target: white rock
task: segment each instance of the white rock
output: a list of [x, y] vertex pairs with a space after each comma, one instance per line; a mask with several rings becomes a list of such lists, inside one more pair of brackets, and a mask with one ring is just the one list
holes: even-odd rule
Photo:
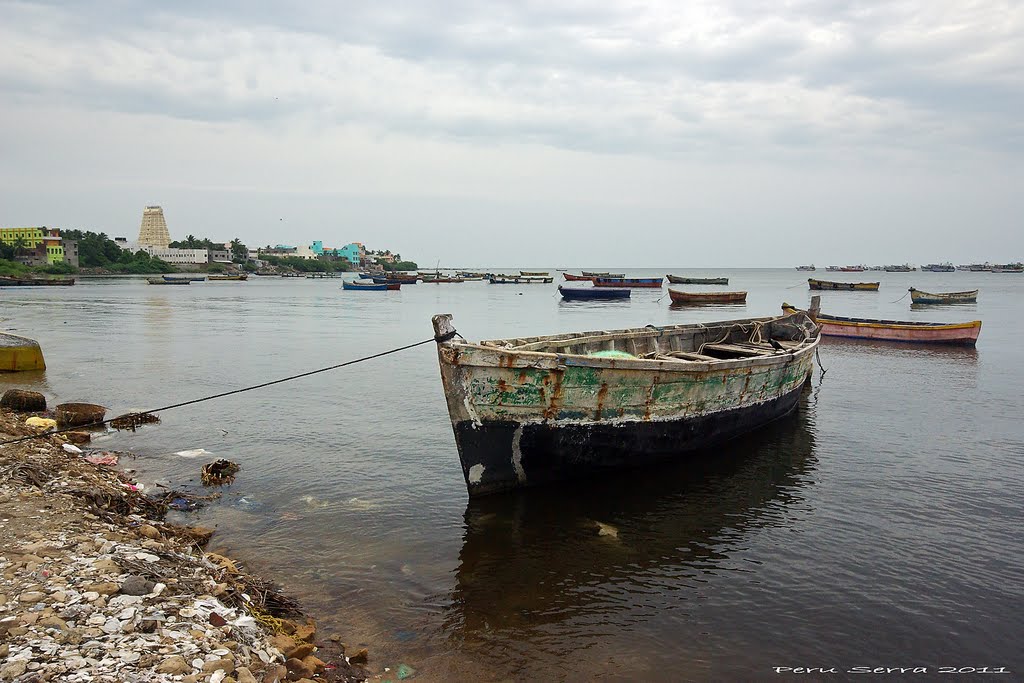
[[135, 558], [149, 563], [154, 563], [160, 560], [159, 556], [147, 553], [141, 553], [141, 552], [134, 555]]
[[121, 631], [121, 626], [120, 622], [116, 619], [110, 618], [101, 626], [101, 630], [108, 634], [116, 633]]
[[123, 621], [133, 619], [136, 613], [136, 609], [133, 607], [126, 607], [117, 614], [116, 618]]
[[96, 601], [99, 597], [99, 593], [92, 591], [86, 591], [82, 596], [86, 601], [91, 602]]
[[200, 658], [197, 658], [192, 660], [191, 665], [192, 663], [193, 668], [198, 669], [202, 669], [203, 663], [204, 665], [204, 660]]

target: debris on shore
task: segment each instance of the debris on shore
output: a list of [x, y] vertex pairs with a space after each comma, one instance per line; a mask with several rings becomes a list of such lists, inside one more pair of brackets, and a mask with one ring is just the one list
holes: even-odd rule
[[[344, 646], [336, 642], [317, 648], [315, 623], [303, 617], [297, 604], [268, 582], [245, 571], [235, 560], [204, 550], [214, 530], [177, 525], [163, 520], [170, 504], [190, 499], [177, 491], [162, 499], [149, 499], [128, 476], [111, 467], [116, 458], [71, 447], [62, 434], [0, 446], [0, 682], [67, 681], [221, 683], [282, 683], [286, 681], [363, 681], [370, 674], [344, 656]], [[0, 442], [37, 433], [38, 429], [25, 424], [27, 415], [0, 410]]]

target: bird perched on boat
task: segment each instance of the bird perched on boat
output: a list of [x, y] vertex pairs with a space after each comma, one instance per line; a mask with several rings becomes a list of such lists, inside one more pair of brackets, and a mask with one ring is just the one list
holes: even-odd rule
[[770, 345], [777, 351], [785, 351], [785, 348], [775, 340], [769, 337], [767, 340]]

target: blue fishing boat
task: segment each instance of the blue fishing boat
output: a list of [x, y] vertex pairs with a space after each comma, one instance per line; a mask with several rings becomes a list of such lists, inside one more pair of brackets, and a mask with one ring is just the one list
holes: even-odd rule
[[350, 282], [345, 281], [342, 285], [343, 290], [370, 291], [388, 291], [388, 284], [381, 284], [360, 282], [356, 281]]
[[627, 288], [592, 288], [570, 287], [559, 286], [558, 290], [563, 299], [572, 300], [591, 300], [598, 299], [602, 300], [611, 299], [622, 299], [630, 297], [631, 290]]

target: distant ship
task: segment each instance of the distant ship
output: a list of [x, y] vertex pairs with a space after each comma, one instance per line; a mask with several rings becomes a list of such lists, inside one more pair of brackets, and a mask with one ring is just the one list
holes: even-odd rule
[[796, 270], [801, 271], [815, 271], [816, 267], [812, 264], [808, 265], [804, 265], [798, 266], [797, 265]]
[[921, 271], [932, 272], [954, 272], [955, 268], [952, 263], [946, 263], [940, 264], [929, 264], [921, 266]]

